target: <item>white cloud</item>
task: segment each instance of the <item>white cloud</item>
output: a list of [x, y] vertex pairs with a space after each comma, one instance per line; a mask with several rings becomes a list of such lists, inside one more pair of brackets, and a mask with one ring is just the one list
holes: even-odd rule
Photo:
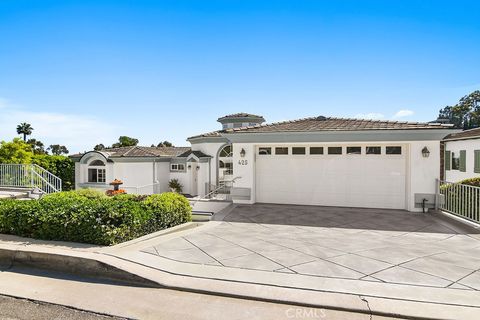
[[359, 119], [366, 119], [377, 120], [384, 119], [385, 117], [384, 115], [380, 113], [376, 113], [372, 112], [373, 113], [366, 113], [358, 114], [354, 117], [356, 118]]
[[82, 115], [74, 114], [29, 111], [13, 106], [4, 99], [0, 99], [0, 106], [3, 110], [0, 119], [0, 140], [9, 140], [17, 136], [16, 127], [19, 123], [24, 122], [30, 123], [34, 129], [32, 137], [42, 141], [47, 146], [51, 144], [60, 144], [65, 145], [69, 149], [70, 153], [81, 152], [92, 149], [95, 144], [102, 143], [106, 144], [116, 140], [117, 136], [116, 132], [118, 128], [110, 124], [106, 121], [92, 117]]
[[5, 108], [6, 108], [8, 104], [8, 100], [0, 97], [0, 109]]
[[406, 109], [401, 109], [403, 110], [399, 110], [394, 116], [394, 118], [397, 118], [406, 117], [410, 116], [414, 114], [414, 111]]

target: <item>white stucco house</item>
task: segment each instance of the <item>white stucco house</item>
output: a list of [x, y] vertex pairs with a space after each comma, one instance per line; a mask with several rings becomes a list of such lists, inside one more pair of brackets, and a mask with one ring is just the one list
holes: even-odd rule
[[184, 193], [201, 196], [220, 185], [226, 186], [234, 202], [251, 204], [256, 202], [269, 203], [403, 209], [413, 211], [420, 210], [421, 199], [436, 194], [436, 179], [440, 179], [440, 142], [445, 136], [458, 131], [446, 124], [333, 118], [320, 116], [276, 123], [266, 124], [263, 117], [245, 113], [239, 113], [218, 118], [222, 126], [220, 130], [191, 137], [186, 140], [192, 145], [188, 148], [171, 148], [133, 147], [86, 152], [72, 157], [76, 162], [76, 187], [108, 188], [108, 183], [116, 178], [124, 181], [127, 192], [156, 193], [168, 190], [168, 180], [178, 178], [184, 187]]
[[480, 128], [476, 128], [449, 135], [444, 139], [445, 159], [445, 180], [449, 182], [457, 182], [469, 178], [480, 177]]

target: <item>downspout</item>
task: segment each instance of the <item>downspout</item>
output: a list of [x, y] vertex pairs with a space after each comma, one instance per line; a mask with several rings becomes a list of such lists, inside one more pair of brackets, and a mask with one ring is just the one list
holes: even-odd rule
[[[209, 182], [208, 189], [210, 189], [211, 185], [211, 158], [212, 160], [211, 156], [208, 161], [209, 163]], [[205, 190], [207, 191], [206, 193], [210, 192], [209, 190]]]
[[157, 160], [155, 157], [153, 160], [153, 182], [154, 184], [152, 189], [154, 194], [155, 192], [156, 194], [156, 189], [157, 185], [159, 182], [157, 178]]

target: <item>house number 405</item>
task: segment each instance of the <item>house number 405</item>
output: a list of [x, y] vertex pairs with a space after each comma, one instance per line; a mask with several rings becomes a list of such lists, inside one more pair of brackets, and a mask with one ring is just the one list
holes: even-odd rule
[[240, 165], [247, 165], [248, 164], [248, 160], [239, 160], [238, 163]]

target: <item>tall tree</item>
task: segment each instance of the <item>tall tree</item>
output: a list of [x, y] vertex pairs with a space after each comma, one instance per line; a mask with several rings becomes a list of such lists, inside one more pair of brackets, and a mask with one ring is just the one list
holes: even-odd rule
[[44, 144], [40, 141], [32, 138], [27, 140], [27, 145], [28, 143], [31, 147], [34, 154], [44, 154], [48, 153], [46, 152]]
[[120, 136], [119, 138], [119, 142], [113, 144], [112, 147], [115, 148], [121, 147], [136, 146], [140, 140], [126, 136]]
[[447, 106], [440, 110], [439, 115], [439, 119], [446, 120], [457, 128], [468, 129], [478, 127], [480, 126], [480, 90], [477, 90], [461, 98], [457, 104], [453, 106]]
[[27, 139], [25, 138], [29, 135], [31, 135], [34, 129], [33, 128], [30, 124], [24, 122], [24, 123], [19, 124], [17, 127], [17, 133], [23, 135], [23, 140], [26, 142]]
[[158, 147], [173, 147], [173, 144], [171, 142], [167, 141], [162, 141], [164, 142], [160, 142], [157, 146]]
[[57, 144], [56, 144], [48, 146], [50, 147], [47, 149], [51, 151], [53, 155], [57, 155], [68, 154], [69, 152], [69, 151], [65, 146]]

